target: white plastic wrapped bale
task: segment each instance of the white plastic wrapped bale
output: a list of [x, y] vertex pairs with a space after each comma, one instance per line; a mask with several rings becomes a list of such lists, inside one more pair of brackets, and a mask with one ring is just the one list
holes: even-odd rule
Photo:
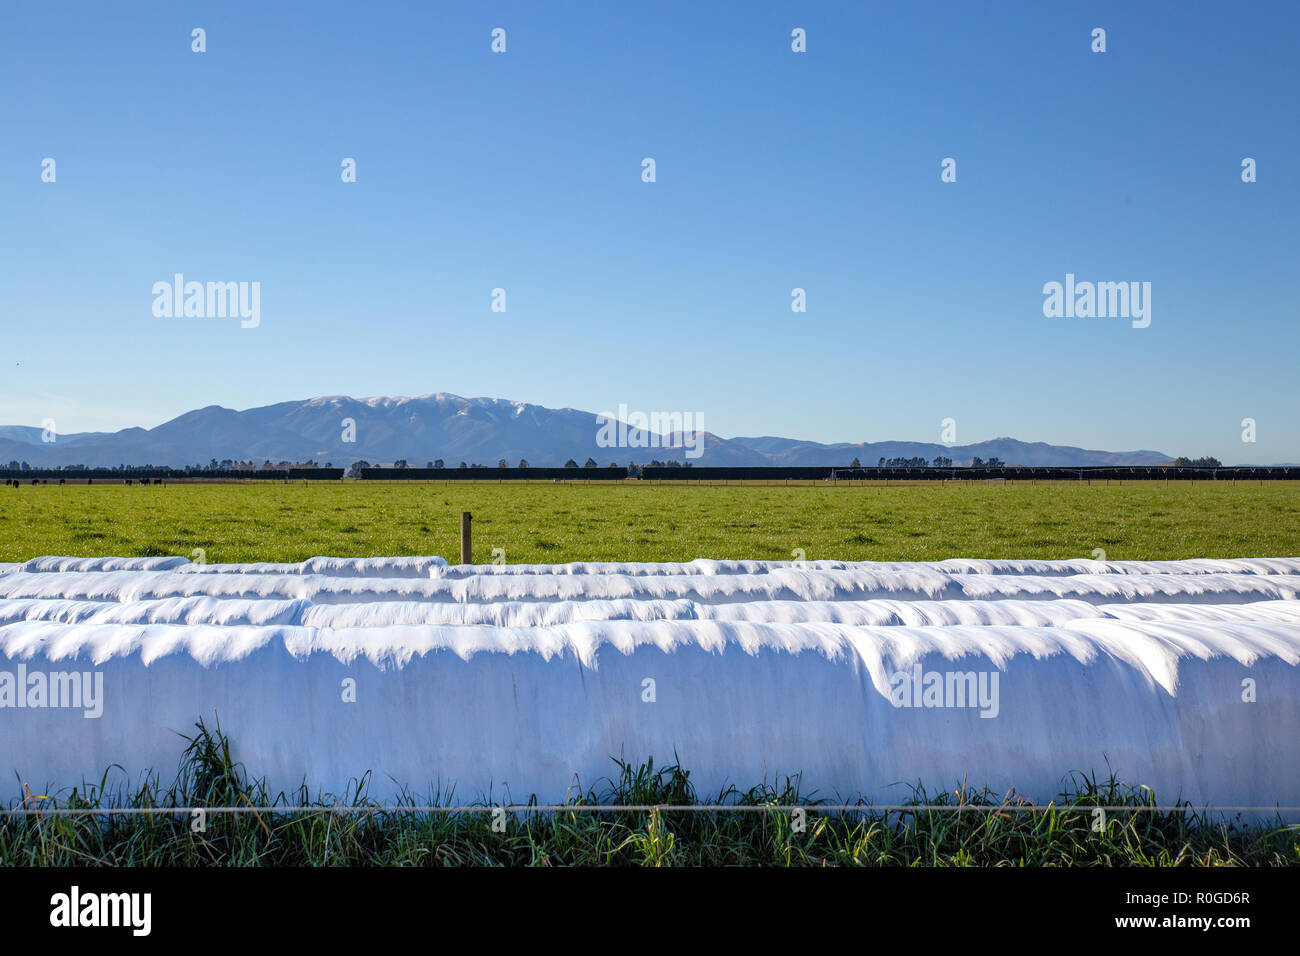
[[306, 783], [315, 794], [338, 794], [369, 770], [372, 798], [450, 793], [455, 801], [561, 799], [575, 786], [589, 788], [616, 770], [612, 758], [682, 762], [702, 794], [800, 774], [804, 791], [843, 801], [904, 802], [918, 783], [931, 793], [965, 784], [1051, 800], [1079, 773], [1152, 787], [1162, 802], [1259, 806], [1300, 805], [1300, 558], [1159, 562], [948, 561], [935, 563], [753, 562], [450, 567], [441, 558], [315, 559], [294, 565], [193, 565], [180, 558], [51, 558], [0, 567], [0, 768], [2, 797], [62, 791], [120, 765], [137, 782], [150, 769], [167, 779], [196, 720], [218, 717], [238, 759], [280, 791]]

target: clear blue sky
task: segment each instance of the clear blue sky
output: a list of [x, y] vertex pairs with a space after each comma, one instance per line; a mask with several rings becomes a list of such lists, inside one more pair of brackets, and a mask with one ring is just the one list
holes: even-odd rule
[[[240, 408], [325, 394], [381, 395], [444, 391], [582, 408], [694, 411], [721, 436], [772, 434], [826, 441], [939, 440], [941, 419], [954, 417], [960, 443], [1001, 436], [1115, 450], [1147, 448], [1240, 462], [1300, 461], [1297, 201], [1300, 196], [1300, 5], [1293, 3], [754, 4], [466, 3], [86, 3], [10, 2], [0, 20], [0, 253], [3, 257], [0, 424], [34, 424], [53, 416], [60, 432], [153, 425], [208, 403]], [[261, 324], [153, 317], [151, 286], [178, 271], [189, 279], [261, 282]], [[1044, 318], [1042, 285], [1070, 272], [1082, 280], [1151, 282], [1152, 322]], [[807, 289], [807, 314], [790, 312], [791, 288]], [[507, 29], [507, 53], [489, 51], [491, 28]], [[1258, 183], [1241, 182], [1242, 157], [1258, 160]], [[358, 183], [340, 182], [342, 158], [357, 159]], [[490, 312], [492, 288], [507, 289], [508, 312]], [[1092, 28], [1107, 29], [1107, 53], [1090, 52]], [[957, 159], [957, 183], [940, 182], [942, 158]], [[207, 30], [207, 53], [191, 53], [191, 28]], [[808, 53], [791, 52], [791, 28], [806, 29]], [[1256, 419], [1258, 444], [1240, 442], [1244, 417]], [[657, 183], [641, 182], [641, 158], [657, 160]], [[57, 182], [41, 183], [42, 158], [57, 160]]]

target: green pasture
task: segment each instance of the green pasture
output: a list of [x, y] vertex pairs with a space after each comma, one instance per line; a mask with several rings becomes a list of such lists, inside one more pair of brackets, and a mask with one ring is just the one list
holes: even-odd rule
[[476, 561], [489, 562], [498, 548], [508, 563], [592, 560], [661, 561], [697, 558], [789, 559], [797, 548], [808, 560], [935, 560], [952, 557], [1052, 558], [1091, 557], [1100, 548], [1110, 560], [1300, 555], [1300, 482], [1134, 482], [970, 484], [727, 486], [629, 482], [622, 484], [369, 483], [349, 482], [315, 483], [21, 486], [0, 488], [0, 561], [19, 561], [42, 555], [189, 555], [201, 548], [207, 561], [295, 561], [317, 555], [363, 556], [429, 554], [459, 558], [459, 514], [472, 511]]

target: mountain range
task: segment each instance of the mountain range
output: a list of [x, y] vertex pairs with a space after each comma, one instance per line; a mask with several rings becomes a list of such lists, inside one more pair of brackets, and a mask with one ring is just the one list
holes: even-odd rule
[[[746, 466], [807, 466], [876, 464], [880, 458], [950, 457], [956, 465], [968, 464], [972, 457], [997, 458], [1011, 466], [1148, 465], [1170, 461], [1169, 455], [1153, 451], [1112, 452], [1002, 438], [963, 445], [902, 441], [827, 444], [777, 437], [723, 438], [708, 432], [659, 434], [633, 431], [649, 447], [601, 447], [597, 439], [605, 420], [593, 413], [569, 408], [555, 409], [514, 401], [435, 393], [414, 398], [329, 396], [281, 403], [238, 411], [214, 405], [190, 411], [156, 427], [50, 436], [31, 426], [0, 426], [0, 462], [25, 461], [36, 467], [146, 465], [179, 467], [231, 460], [311, 462], [344, 467], [360, 460], [383, 465], [405, 458], [413, 468], [441, 458], [452, 468], [462, 461], [493, 466], [502, 458], [513, 466], [523, 459], [535, 466], [559, 466], [572, 458], [580, 464], [590, 457], [600, 464], [678, 460], [699, 465]], [[691, 457], [684, 452], [702, 447], [702, 455]]]

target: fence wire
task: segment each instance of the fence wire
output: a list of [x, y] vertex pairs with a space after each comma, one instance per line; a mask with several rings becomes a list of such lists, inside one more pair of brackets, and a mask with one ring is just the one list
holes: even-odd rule
[[381, 806], [350, 805], [328, 806], [206, 806], [125, 808], [65, 807], [0, 809], [0, 818], [27, 817], [117, 816], [213, 815], [306, 815], [337, 814], [346, 815], [409, 814], [491, 814], [502, 812], [518, 815], [548, 813], [769, 813], [802, 810], [807, 813], [865, 814], [960, 813], [964, 812], [1005, 814], [1054, 812], [1157, 813], [1211, 814], [1224, 813], [1300, 813], [1300, 807], [1257, 806], [1121, 805], [972, 805], [967, 804], [853, 805], [790, 804], [746, 805], [653, 804], [627, 805], [568, 804], [564, 805], [494, 805], [448, 806], [397, 805]]

